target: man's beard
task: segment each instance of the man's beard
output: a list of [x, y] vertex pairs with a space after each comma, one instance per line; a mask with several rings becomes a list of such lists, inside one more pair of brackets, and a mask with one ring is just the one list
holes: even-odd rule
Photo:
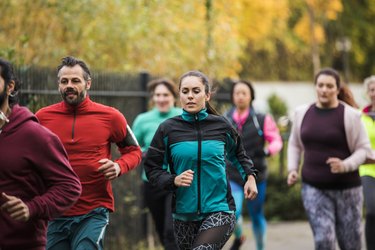
[[[83, 91], [79, 93], [76, 91], [72, 89], [66, 89], [65, 92], [60, 91], [60, 93], [64, 101], [73, 106], [77, 106], [78, 105], [84, 100], [86, 91], [84, 89]], [[71, 99], [67, 97], [67, 93], [73, 93], [76, 97], [75, 99]]]

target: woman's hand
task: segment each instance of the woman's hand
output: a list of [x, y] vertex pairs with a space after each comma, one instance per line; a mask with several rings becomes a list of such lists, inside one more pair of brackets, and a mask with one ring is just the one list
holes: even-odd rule
[[288, 175], [287, 180], [287, 184], [290, 186], [294, 185], [298, 180], [298, 172], [295, 170], [293, 170], [289, 172]]
[[330, 166], [331, 170], [331, 173], [341, 173], [345, 172], [345, 167], [341, 159], [335, 157], [331, 157], [327, 159], [326, 163]]
[[255, 177], [253, 175], [249, 175], [247, 180], [244, 186], [244, 194], [246, 199], [248, 199], [252, 200], [256, 198], [258, 193], [257, 187], [256, 184]]
[[190, 170], [187, 170], [182, 173], [175, 178], [174, 183], [177, 187], [189, 187], [191, 184], [193, 180], [194, 176], [194, 171]]

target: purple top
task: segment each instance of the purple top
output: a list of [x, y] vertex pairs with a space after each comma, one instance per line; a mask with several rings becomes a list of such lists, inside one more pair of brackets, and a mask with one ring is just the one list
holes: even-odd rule
[[329, 165], [326, 162], [329, 157], [336, 157], [341, 159], [345, 159], [351, 155], [347, 142], [344, 124], [344, 107], [341, 103], [337, 108], [327, 109], [321, 109], [313, 105], [308, 109], [303, 120], [301, 128], [301, 139], [304, 146], [304, 161], [302, 171], [302, 177], [303, 181], [318, 188], [327, 189], [343, 189], [361, 185], [358, 171], [356, 171], [340, 174], [335, 174], [331, 173]]

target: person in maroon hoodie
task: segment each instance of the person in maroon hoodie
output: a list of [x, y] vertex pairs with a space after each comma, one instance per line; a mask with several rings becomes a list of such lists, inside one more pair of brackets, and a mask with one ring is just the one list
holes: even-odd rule
[[28, 109], [17, 104], [17, 93], [19, 85], [13, 73], [11, 64], [0, 58], [0, 182], [0, 249], [30, 249], [34, 250], [45, 249], [47, 225], [48, 221], [59, 216], [72, 205], [78, 199], [81, 192], [81, 184], [77, 176], [70, 166], [65, 149], [57, 136], [39, 124], [38, 120]]

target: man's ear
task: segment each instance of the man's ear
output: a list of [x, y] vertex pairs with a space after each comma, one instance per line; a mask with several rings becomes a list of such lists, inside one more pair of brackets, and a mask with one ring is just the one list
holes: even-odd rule
[[86, 90], [89, 90], [91, 87], [91, 80], [88, 80], [86, 86]]

